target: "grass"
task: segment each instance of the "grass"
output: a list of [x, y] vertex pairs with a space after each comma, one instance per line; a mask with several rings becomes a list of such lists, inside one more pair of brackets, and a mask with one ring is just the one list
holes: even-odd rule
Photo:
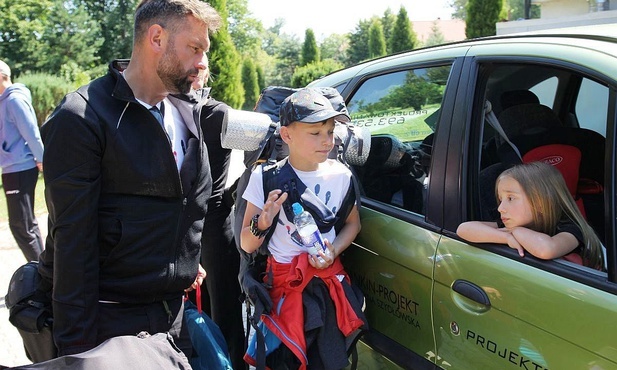
[[[39, 175], [35, 192], [35, 202], [34, 206], [35, 210], [35, 214], [38, 215], [47, 213], [46, 203], [44, 197], [44, 185], [43, 176], [40, 172]], [[5, 196], [0, 196], [0, 222], [3, 223], [8, 222], [8, 213]], [[2, 184], [0, 184], [0, 189], [4, 195], [4, 188]]]

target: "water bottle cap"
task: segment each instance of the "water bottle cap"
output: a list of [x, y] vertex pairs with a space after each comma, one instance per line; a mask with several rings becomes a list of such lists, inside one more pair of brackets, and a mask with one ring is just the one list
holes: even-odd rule
[[296, 202], [292, 204], [292, 208], [295, 215], [297, 215], [301, 214], [304, 210], [301, 204], [300, 204]]

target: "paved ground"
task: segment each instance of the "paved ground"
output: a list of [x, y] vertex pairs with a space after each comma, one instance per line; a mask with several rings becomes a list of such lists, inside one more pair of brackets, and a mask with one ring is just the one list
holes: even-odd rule
[[[17, 246], [11, 233], [8, 227], [8, 220], [0, 220], [0, 365], [7, 366], [17, 366], [31, 363], [26, 356], [24, 351], [21, 337], [16, 329], [8, 320], [8, 309], [6, 308], [4, 298], [8, 289], [9, 282], [12, 275], [15, 270], [27, 261]], [[242, 158], [242, 152], [233, 150], [228, 185], [232, 183], [241, 174], [243, 169]], [[37, 217], [44, 240], [47, 234], [47, 215], [44, 214]]]

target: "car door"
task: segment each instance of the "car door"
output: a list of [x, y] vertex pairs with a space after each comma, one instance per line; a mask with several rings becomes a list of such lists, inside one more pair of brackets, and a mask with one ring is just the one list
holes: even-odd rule
[[462, 221], [480, 218], [480, 198], [492, 194], [481, 194], [481, 173], [490, 162], [497, 162], [496, 158], [488, 158], [486, 137], [495, 134], [486, 122], [484, 108], [487, 100], [497, 101], [495, 90], [506, 86], [512, 89], [537, 87], [544, 76], [555, 78], [550, 104], [563, 121], [582, 104], [576, 98], [584, 99], [585, 92], [572, 88], [571, 80], [592, 82], [603, 100], [596, 105], [606, 136], [606, 175], [602, 184], [608, 191], [604, 196], [605, 204], [611, 206], [605, 212], [606, 220], [614, 220], [614, 171], [615, 75], [615, 59], [593, 50], [591, 41], [578, 45], [577, 39], [546, 44], [515, 42], [509, 45], [472, 47], [463, 69], [464, 79], [459, 86], [466, 90], [457, 95], [465, 99], [456, 102], [455, 115], [469, 117], [468, 121], [457, 127], [455, 122], [450, 130], [449, 150], [459, 154], [450, 156], [446, 165], [445, 208], [456, 210], [444, 218], [444, 231], [435, 256], [433, 307], [436, 354], [442, 361], [443, 368], [470, 369], [608, 369], [617, 367], [617, 347], [614, 340], [614, 331], [617, 327], [617, 287], [615, 283], [613, 221], [606, 222], [610, 227], [602, 237], [608, 250], [608, 273], [572, 264], [562, 260], [543, 261], [527, 255], [522, 259], [514, 250], [502, 245], [468, 243], [455, 236], [456, 227]]
[[[371, 151], [366, 163], [354, 168], [363, 190], [363, 202], [361, 212], [362, 230], [352, 245], [343, 255], [343, 262], [352, 279], [364, 292], [366, 299], [365, 313], [371, 330], [362, 338], [363, 342], [392, 361], [405, 368], [433, 368], [436, 361], [432, 320], [432, 295], [434, 258], [440, 238], [442, 211], [441, 193], [446, 142], [447, 132], [440, 132], [441, 121], [450, 121], [452, 113], [451, 108], [459, 78], [461, 65], [453, 56], [425, 63], [410, 63], [363, 74], [348, 84], [344, 93], [353, 124], [372, 132]], [[372, 356], [361, 356], [360, 363], [365, 368], [384, 368], [383, 361], [377, 363]], [[440, 144], [441, 150], [434, 149]]]

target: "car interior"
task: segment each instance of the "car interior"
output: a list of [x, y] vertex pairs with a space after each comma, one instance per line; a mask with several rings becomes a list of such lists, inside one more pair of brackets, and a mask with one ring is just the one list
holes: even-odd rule
[[502, 65], [490, 66], [491, 71], [486, 84], [486, 99], [494, 104], [499, 124], [504, 131], [500, 133], [485, 122], [483, 126], [482, 155], [478, 183], [480, 206], [477, 218], [483, 220], [494, 220], [498, 218], [497, 205], [494, 190], [495, 180], [502, 171], [516, 163], [536, 161], [548, 162], [560, 170], [579, 208], [604, 243], [604, 206], [603, 195], [605, 136], [607, 109], [599, 117], [593, 125], [585, 121], [589, 109], [597, 110], [607, 106], [607, 102], [581, 110], [579, 99], [585, 98], [586, 91], [581, 88], [590, 84], [600, 85], [582, 74], [554, 67], [530, 65]]

